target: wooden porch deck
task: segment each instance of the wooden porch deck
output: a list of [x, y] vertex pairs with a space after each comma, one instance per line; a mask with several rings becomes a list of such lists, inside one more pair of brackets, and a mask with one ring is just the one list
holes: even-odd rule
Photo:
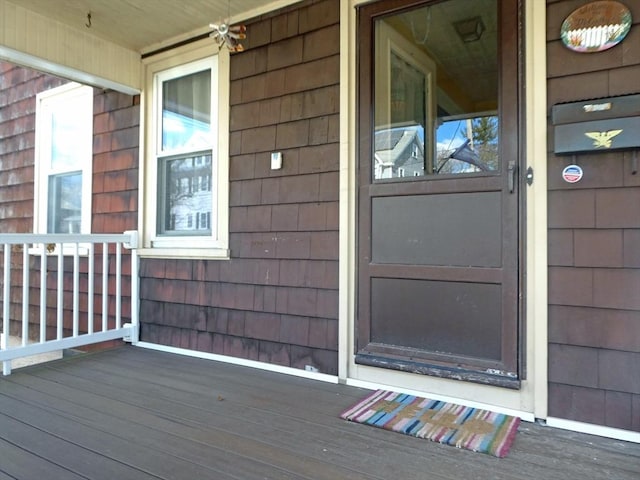
[[366, 394], [364, 390], [127, 346], [104, 352], [82, 355], [17, 370], [9, 377], [0, 377], [0, 479], [166, 479], [170, 480], [229, 479], [311, 479], [316, 480], [371, 479], [594, 479], [640, 479], [640, 445], [563, 431], [523, 422], [508, 458], [500, 459], [349, 422], [337, 418], [340, 412]]

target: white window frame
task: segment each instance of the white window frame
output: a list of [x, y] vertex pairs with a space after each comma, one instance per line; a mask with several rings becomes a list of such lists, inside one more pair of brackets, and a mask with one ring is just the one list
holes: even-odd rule
[[[139, 222], [142, 240], [141, 256], [169, 258], [200, 258], [229, 259], [228, 239], [229, 191], [228, 179], [229, 95], [229, 52], [225, 49], [218, 50], [214, 42], [208, 39], [179, 49], [153, 56], [145, 60], [145, 90], [141, 99], [144, 114], [141, 126], [140, 200]], [[159, 81], [183, 76], [206, 68], [211, 68], [211, 148], [211, 186], [212, 192], [211, 235], [197, 235], [198, 231], [194, 230], [194, 235], [158, 235], [158, 193], [160, 174], [158, 166], [158, 157], [161, 144], [161, 112], [158, 85]]]
[[34, 233], [47, 233], [48, 218], [49, 176], [76, 171], [78, 169], [64, 169], [56, 170], [51, 167], [51, 158], [52, 132], [51, 128], [52, 114], [58, 109], [68, 109], [71, 101], [78, 100], [82, 103], [78, 112], [79, 120], [78, 124], [80, 128], [77, 135], [77, 147], [83, 160], [80, 170], [82, 174], [81, 209], [80, 234], [91, 233], [93, 142], [93, 88], [73, 82], [36, 94], [35, 158], [34, 173]]

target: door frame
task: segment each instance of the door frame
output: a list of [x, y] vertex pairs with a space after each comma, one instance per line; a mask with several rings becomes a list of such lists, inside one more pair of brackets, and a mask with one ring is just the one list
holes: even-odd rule
[[525, 159], [521, 166], [522, 170], [532, 166], [535, 178], [531, 186], [523, 186], [523, 203], [526, 207], [524, 241], [528, 248], [521, 256], [522, 265], [527, 273], [523, 280], [523, 293], [525, 300], [522, 314], [527, 326], [523, 334], [522, 356], [527, 366], [527, 374], [518, 391], [490, 386], [395, 371], [356, 364], [354, 347], [356, 300], [356, 276], [357, 268], [356, 245], [357, 146], [355, 142], [357, 127], [357, 23], [356, 6], [368, 2], [361, 0], [341, 1], [341, 107], [340, 230], [339, 353], [339, 379], [342, 383], [369, 388], [388, 388], [483, 407], [519, 415], [524, 419], [547, 418], [547, 222], [546, 197], [546, 5], [532, 0], [522, 0], [524, 58], [523, 62], [524, 106], [525, 112], [522, 153]]
[[[496, 113], [499, 117], [500, 157], [499, 169], [464, 175], [425, 175], [409, 181], [373, 179], [373, 126], [389, 123], [379, 91], [388, 88], [383, 79], [385, 52], [373, 49], [395, 47], [417, 68], [428, 61], [435, 65], [436, 59], [421, 60], [421, 51], [394, 30], [384, 20], [389, 13], [410, 11], [422, 5], [414, 0], [389, 0], [363, 6], [359, 23], [363, 51], [358, 60], [361, 81], [358, 86], [359, 108], [358, 208], [359, 239], [356, 253], [359, 257], [357, 312], [357, 363], [518, 389], [526, 373], [519, 353], [522, 349], [523, 338], [519, 327], [522, 316], [520, 290], [522, 286], [520, 254], [524, 249], [521, 227], [522, 182], [515, 182], [509, 191], [506, 178], [511, 175], [509, 164], [521, 161], [523, 156], [519, 148], [522, 135], [519, 41], [519, 2], [494, 0], [498, 24], [503, 26], [497, 38], [497, 55], [500, 88]], [[376, 240], [384, 242], [379, 233], [389, 230], [380, 225], [385, 222], [378, 214], [376, 230], [375, 211], [398, 203], [420, 209], [428, 209], [448, 198], [452, 209], [442, 217], [433, 211], [447, 230], [450, 217], [486, 202], [496, 208], [482, 220], [493, 220], [484, 235], [497, 235], [491, 245], [503, 245], [497, 250], [478, 249], [476, 257], [457, 262], [453, 250], [441, 258], [432, 252], [425, 255], [407, 245], [414, 254], [412, 258], [387, 252], [376, 259]], [[492, 310], [488, 317], [476, 318], [462, 327], [452, 317], [446, 320], [446, 308], [431, 320], [436, 330], [451, 322], [458, 324], [457, 348], [471, 348], [465, 351], [428, 348], [402, 342], [400, 333], [389, 343], [372, 338], [379, 310], [394, 300], [380, 302], [381, 295], [373, 295], [374, 284], [386, 283], [392, 299], [413, 289], [413, 293], [397, 303], [396, 308], [412, 304], [400, 317], [413, 321], [396, 322], [416, 333], [420, 332], [418, 311], [430, 311], [427, 305], [436, 299], [427, 300], [430, 287], [445, 295], [469, 294], [473, 304], [479, 311], [484, 307]], [[435, 114], [435, 99], [427, 95], [425, 141], [433, 151], [433, 125]], [[494, 335], [478, 343], [475, 336], [459, 335], [464, 330], [472, 329], [482, 321]], [[413, 230], [410, 235], [427, 242], [423, 246], [449, 243], [451, 239]], [[490, 356], [481, 354], [477, 345], [492, 345]], [[464, 224], [469, 225], [483, 214], [480, 207]], [[464, 307], [457, 312], [462, 318], [473, 317], [472, 311], [465, 312]], [[395, 232], [403, 226], [401, 222], [390, 229]], [[461, 238], [471, 232], [460, 228]], [[444, 339], [455, 332], [450, 330], [440, 338]], [[393, 39], [393, 46], [387, 46], [386, 38]], [[378, 106], [381, 102], [383, 111], [379, 118]], [[397, 210], [393, 221], [402, 216]], [[402, 242], [403, 238], [396, 238], [393, 243]], [[484, 305], [485, 297], [493, 300]], [[496, 219], [494, 211], [502, 212]], [[432, 92], [434, 85], [424, 91]], [[401, 333], [402, 327], [393, 330]]]

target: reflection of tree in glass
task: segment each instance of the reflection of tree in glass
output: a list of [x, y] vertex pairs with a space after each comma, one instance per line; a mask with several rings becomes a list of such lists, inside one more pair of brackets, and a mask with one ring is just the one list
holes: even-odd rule
[[[434, 173], [445, 174], [451, 174], [470, 173], [496, 170], [498, 166], [498, 120], [496, 116], [479, 117], [456, 120], [442, 124], [449, 125], [450, 136], [448, 146], [438, 149], [437, 167]], [[456, 128], [451, 132], [452, 127]]]
[[479, 157], [481, 163], [486, 166], [488, 170], [496, 170], [498, 167], [498, 118], [495, 116], [487, 116], [473, 119], [472, 126], [473, 146]]

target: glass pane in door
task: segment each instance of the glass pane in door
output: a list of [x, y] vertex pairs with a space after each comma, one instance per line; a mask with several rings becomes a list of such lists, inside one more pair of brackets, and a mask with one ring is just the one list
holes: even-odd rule
[[374, 118], [374, 163], [372, 173], [374, 180], [414, 180], [428, 175], [494, 174], [500, 169], [498, 151], [498, 66], [497, 57], [498, 41], [496, 0], [447, 0], [378, 19], [374, 26], [375, 43]]

